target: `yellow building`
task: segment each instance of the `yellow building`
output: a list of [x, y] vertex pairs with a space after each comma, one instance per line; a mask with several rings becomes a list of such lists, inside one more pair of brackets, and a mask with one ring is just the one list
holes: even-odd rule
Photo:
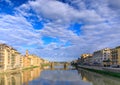
[[117, 47], [111, 50], [112, 63], [112, 65], [119, 66], [120, 66], [120, 46]]
[[[16, 57], [21, 55], [20, 54], [16, 49], [15, 49], [10, 46], [9, 46], [5, 44], [0, 44], [0, 70], [5, 70], [12, 69], [16, 68], [16, 59], [17, 61]], [[19, 63], [19, 65], [20, 65], [20, 64]]]
[[29, 55], [30, 61], [31, 66], [40, 66], [40, 58], [35, 55]]
[[41, 58], [37, 57], [39, 56], [33, 55], [29, 55], [28, 50], [26, 50], [26, 54], [23, 58], [23, 64], [24, 62], [23, 66], [24, 68], [34, 66], [40, 66], [42, 61]]
[[24, 57], [23, 55], [23, 68], [30, 67], [30, 60], [28, 52], [28, 50], [26, 50], [26, 53]]
[[22, 56], [17, 50], [12, 47], [5, 44], [0, 44], [0, 70], [2, 71], [9, 70], [13, 69], [11, 70], [16, 69], [20, 69], [29, 67], [34, 66], [39, 66], [43, 63], [47, 63], [49, 61], [46, 61], [35, 55], [29, 55], [28, 50], [26, 50], [26, 52], [25, 56]]
[[80, 60], [77, 60], [81, 62], [81, 64], [91, 64], [92, 62], [91, 58], [92, 60], [92, 54], [87, 54], [89, 53], [86, 54], [82, 54]]
[[12, 57], [14, 57], [12, 59], [13, 63], [12, 64], [14, 68], [22, 68], [23, 66], [23, 57], [22, 56], [18, 51], [14, 50], [13, 53]]

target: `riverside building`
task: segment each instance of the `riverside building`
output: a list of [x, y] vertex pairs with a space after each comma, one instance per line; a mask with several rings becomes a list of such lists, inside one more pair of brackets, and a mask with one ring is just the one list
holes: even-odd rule
[[119, 66], [120, 68], [120, 46], [117, 47], [111, 50], [112, 63], [113, 66]]
[[78, 59], [78, 63], [83, 64], [85, 64], [90, 65], [92, 62], [92, 54], [86, 53], [87, 54], [83, 54], [82, 53], [81, 58]]
[[19, 68], [17, 67], [21, 66], [21, 62], [19, 60], [21, 57], [19, 52], [15, 49], [10, 46], [9, 46], [5, 44], [0, 44], [0, 70], [5, 70], [3, 71], [10, 69]]
[[[106, 49], [99, 50], [94, 52], [93, 55], [93, 63], [94, 65], [98, 65], [102, 66], [106, 63], [103, 62], [107, 62], [109, 59], [111, 62], [111, 49], [109, 48], [104, 48]], [[110, 61], [109, 64], [111, 64]]]

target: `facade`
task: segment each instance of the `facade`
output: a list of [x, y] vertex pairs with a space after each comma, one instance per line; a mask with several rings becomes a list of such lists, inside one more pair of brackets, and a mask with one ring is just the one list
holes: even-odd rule
[[44, 62], [41, 60], [42, 59], [35, 55], [29, 55], [28, 50], [26, 50], [26, 54], [23, 58], [23, 66], [24, 68], [34, 66], [40, 66], [41, 64], [42, 63]]
[[82, 54], [80, 58], [78, 58], [77, 63], [77, 64], [86, 65], [92, 65], [103, 66], [107, 66], [120, 67], [120, 46], [117, 47], [112, 49], [108, 48], [102, 49], [94, 52], [92, 56], [92, 54], [85, 53], [87, 54]]
[[31, 66], [40, 66], [40, 58], [35, 55], [29, 55], [30, 61]]
[[23, 55], [23, 68], [30, 67], [31, 63], [30, 65], [30, 60], [28, 52], [28, 50], [26, 50], [26, 53], [24, 57]]
[[49, 63], [49, 61], [47, 60], [43, 60], [44, 65], [45, 64]]
[[120, 66], [120, 46], [118, 47], [117, 47], [111, 50], [112, 63], [112, 65]]
[[91, 61], [92, 57], [92, 54], [83, 54], [82, 53], [81, 58], [78, 59], [78, 63], [83, 64], [88, 64], [86, 65], [91, 64], [92, 60]]
[[22, 57], [20, 53], [16, 51], [14, 51], [14, 57], [15, 55], [14, 60], [14, 68], [22, 68], [23, 64], [22, 66], [23, 61], [22, 63]]
[[44, 60], [41, 58], [35, 55], [29, 55], [28, 50], [26, 50], [26, 54], [25, 55], [21, 55], [17, 50], [12, 47], [5, 44], [1, 44], [0, 42], [0, 71], [4, 71], [8, 70], [19, 69], [27, 68], [33, 66], [39, 66], [43, 63], [50, 63], [48, 61]]
[[81, 58], [78, 58], [77, 60], [77, 64], [82, 64]]
[[109, 48], [104, 48], [106, 49], [99, 50], [94, 52], [93, 55], [93, 64], [96, 65], [104, 65], [104, 62], [110, 60], [111, 60], [111, 49]]
[[[16, 59], [17, 61], [16, 57], [21, 55], [20, 54], [17, 50], [16, 50], [10, 46], [9, 46], [5, 44], [0, 44], [0, 69], [3, 70], [13, 69], [16, 68], [16, 61], [17, 63]], [[21, 64], [19, 63], [18, 63], [19, 65]]]
[[20, 59], [20, 69], [24, 68], [23, 67], [23, 56], [21, 54]]
[[85, 63], [88, 65], [92, 65], [92, 61], [93, 63], [92, 58], [93, 58], [92, 54], [89, 54], [85, 59]]

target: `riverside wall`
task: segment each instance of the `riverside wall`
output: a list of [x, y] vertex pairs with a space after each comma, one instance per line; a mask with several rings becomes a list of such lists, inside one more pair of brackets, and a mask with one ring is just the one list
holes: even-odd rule
[[120, 73], [120, 68], [115, 68], [109, 67], [105, 67], [93, 66], [80, 65], [78, 65], [78, 68], [82, 68], [91, 69], [103, 71], [109, 72]]

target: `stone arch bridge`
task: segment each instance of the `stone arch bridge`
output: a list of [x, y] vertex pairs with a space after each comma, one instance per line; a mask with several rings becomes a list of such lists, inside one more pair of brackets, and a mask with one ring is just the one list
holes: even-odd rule
[[51, 68], [54, 68], [56, 66], [63, 66], [65, 70], [66, 69], [67, 69], [70, 64], [69, 62], [51, 62], [50, 65]]

